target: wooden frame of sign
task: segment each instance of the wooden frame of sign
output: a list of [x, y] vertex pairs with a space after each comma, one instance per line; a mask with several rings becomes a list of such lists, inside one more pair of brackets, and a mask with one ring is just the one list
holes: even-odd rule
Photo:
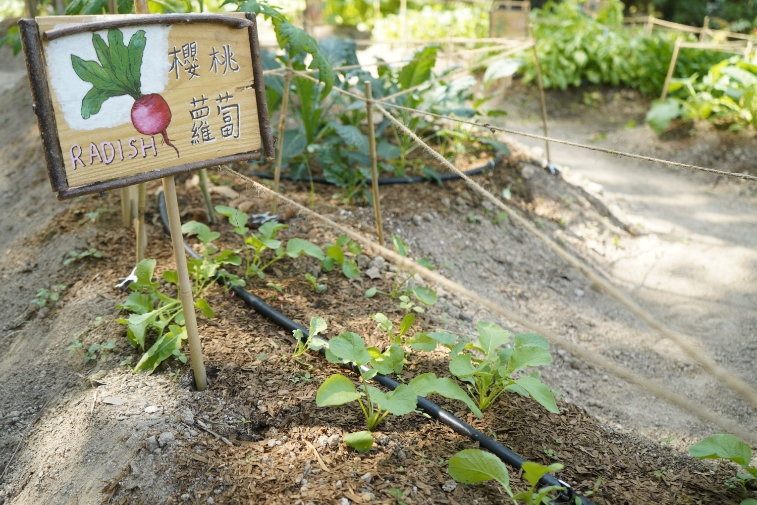
[[103, 16], [52, 16], [18, 21], [36, 113], [52, 189], [62, 199], [124, 187], [216, 165], [274, 156], [273, 140], [268, 117], [255, 14], [233, 13], [220, 15], [202, 14]]

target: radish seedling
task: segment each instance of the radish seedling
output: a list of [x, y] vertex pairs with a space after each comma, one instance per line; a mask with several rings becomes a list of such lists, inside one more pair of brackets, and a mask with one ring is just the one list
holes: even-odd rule
[[[742, 489], [745, 489], [746, 482], [757, 480], [757, 467], [749, 467], [752, 457], [751, 447], [737, 438], [736, 436], [728, 434], [717, 434], [709, 437], [694, 445], [689, 448], [689, 454], [700, 459], [727, 459], [741, 466], [748, 473], [737, 473], [736, 478]], [[740, 505], [757, 505], [757, 500], [749, 498], [742, 501]]]
[[[424, 374], [413, 379], [406, 385], [400, 385], [393, 391], [386, 393], [366, 383], [371, 379], [383, 368], [382, 364], [374, 358], [361, 337], [351, 331], [341, 334], [324, 344], [327, 359], [333, 363], [353, 363], [357, 368], [360, 375], [359, 389], [343, 374], [333, 374], [319, 387], [316, 397], [316, 403], [319, 407], [342, 405], [357, 401], [365, 418], [367, 430], [373, 431], [389, 413], [399, 416], [412, 412], [417, 408], [417, 396], [425, 397], [430, 394], [439, 394], [447, 398], [465, 401], [470, 406], [475, 407], [461, 388], [449, 378], [438, 378], [432, 373]], [[359, 451], [366, 452], [372, 445], [372, 436], [369, 441], [365, 434], [352, 434], [351, 438], [345, 437], [345, 443]], [[476, 408], [475, 413], [480, 416]]]
[[108, 45], [98, 33], [93, 33], [92, 40], [99, 63], [90, 60], [86, 61], [75, 55], [71, 56], [73, 69], [82, 80], [93, 85], [82, 100], [81, 115], [84, 120], [100, 112], [103, 103], [110, 98], [128, 95], [135, 99], [131, 111], [131, 122], [138, 132], [149, 136], [161, 134], [165, 143], [174, 149], [179, 157], [179, 151], [168, 138], [167, 129], [171, 121], [172, 114], [169, 106], [162, 96], [154, 93], [143, 95], [141, 91], [141, 69], [144, 51], [147, 42], [144, 29], [133, 34], [127, 46], [124, 42], [123, 35], [120, 29], [109, 29], [108, 34]]
[[327, 328], [326, 321], [317, 316], [310, 319], [309, 334], [306, 340], [302, 331], [298, 329], [293, 331], [293, 335], [296, 341], [295, 348], [292, 357], [295, 359], [304, 354], [309, 349], [318, 351], [323, 348], [326, 343], [325, 340], [317, 336], [319, 333], [324, 332]]
[[[480, 322], [477, 325], [478, 339], [472, 342], [459, 342], [451, 335], [444, 333], [432, 333], [428, 336], [449, 348], [451, 360], [449, 366], [450, 372], [461, 380], [469, 384], [468, 389], [475, 399], [479, 408], [484, 412], [503, 392], [513, 392], [532, 398], [552, 413], [560, 413], [551, 391], [539, 378], [539, 372], [534, 372], [529, 375], [521, 375], [525, 369], [551, 364], [552, 358], [548, 351], [549, 343], [541, 336], [533, 333], [517, 334], [511, 338], [511, 334], [494, 323]], [[511, 343], [512, 347], [502, 347]]]

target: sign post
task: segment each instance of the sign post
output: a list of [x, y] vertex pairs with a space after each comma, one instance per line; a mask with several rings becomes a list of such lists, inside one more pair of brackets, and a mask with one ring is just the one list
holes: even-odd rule
[[182, 237], [180, 215], [173, 176], [206, 167], [273, 156], [273, 142], [268, 118], [255, 18], [253, 14], [216, 14], [41, 17], [18, 22], [51, 185], [61, 199], [122, 188], [162, 178], [165, 195], [196, 386], [200, 391], [207, 385]]

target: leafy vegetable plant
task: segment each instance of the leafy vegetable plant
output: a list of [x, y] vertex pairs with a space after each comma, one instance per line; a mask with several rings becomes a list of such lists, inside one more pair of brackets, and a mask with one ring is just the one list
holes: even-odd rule
[[43, 288], [39, 289], [31, 302], [37, 305], [41, 308], [49, 305], [54, 306], [59, 299], [66, 286], [62, 284], [56, 284], [49, 289]]
[[[242, 260], [233, 250], [220, 250], [212, 243], [222, 235], [218, 232], [211, 231], [207, 225], [194, 221], [189, 221], [182, 225], [182, 234], [195, 234], [201, 243], [200, 253], [202, 258], [189, 258], [187, 263], [189, 271], [194, 279], [193, 292], [195, 296], [199, 296], [216, 278], [221, 277], [226, 287], [237, 286], [243, 286], [245, 281], [223, 269], [223, 265], [240, 265]], [[175, 271], [164, 273], [164, 278], [171, 283], [178, 285], [178, 277]]]
[[[757, 467], [753, 467], [749, 466], [752, 458], [752, 452], [750, 446], [738, 439], [738, 437], [728, 434], [717, 434], [709, 437], [694, 445], [689, 448], [689, 454], [700, 459], [725, 459], [733, 462], [737, 464], [747, 472], [745, 473], [737, 473], [737, 479], [743, 488], [746, 482], [757, 479]], [[757, 504], [757, 500], [749, 498], [742, 501], [740, 505], [753, 505]]]
[[342, 272], [348, 279], [357, 278], [360, 274], [356, 261], [348, 256], [357, 256], [362, 253], [362, 249], [360, 245], [352, 240], [346, 235], [342, 235], [337, 239], [335, 245], [327, 244], [325, 248], [326, 256], [322, 262], [322, 269], [327, 272], [331, 272], [336, 265], [341, 266]]
[[427, 335], [451, 350], [450, 372], [464, 382], [468, 383], [468, 388], [480, 409], [484, 412], [503, 392], [514, 392], [532, 398], [552, 413], [559, 413], [552, 391], [541, 381], [537, 370], [528, 375], [523, 374], [526, 369], [549, 364], [552, 360], [547, 340], [535, 333], [526, 333], [513, 335], [492, 322], [480, 322], [476, 325], [479, 338], [472, 342], [458, 342], [455, 336], [445, 333], [431, 333]]
[[90, 249], [80, 252], [74, 250], [69, 252], [63, 259], [63, 265], [66, 266], [74, 262], [82, 260], [88, 257], [99, 259], [103, 257], [103, 253], [95, 248], [90, 248]]
[[321, 293], [327, 291], [327, 286], [323, 284], [319, 284], [316, 278], [310, 273], [306, 273], [305, 276], [306, 279], [310, 284], [312, 288], [315, 293]]
[[298, 329], [293, 331], [293, 335], [296, 341], [295, 348], [293, 352], [293, 358], [297, 358], [302, 355], [310, 349], [317, 351], [323, 348], [326, 343], [324, 339], [317, 336], [318, 334], [323, 332], [327, 329], [327, 325], [324, 319], [316, 316], [316, 317], [311, 318], [307, 340], [303, 335], [302, 331]]
[[[334, 363], [352, 363], [361, 375], [358, 388], [343, 374], [333, 374], [318, 388], [316, 402], [319, 407], [345, 405], [356, 400], [365, 418], [367, 430], [372, 432], [389, 413], [399, 416], [413, 412], [417, 405], [417, 397], [435, 393], [453, 399], [464, 401], [475, 410], [475, 407], [461, 388], [450, 379], [438, 378], [432, 373], [423, 374], [415, 378], [406, 385], [400, 385], [393, 391], [386, 393], [366, 383], [382, 370], [389, 370], [388, 365], [381, 360], [374, 358], [361, 337], [355, 333], [345, 332], [325, 343], [327, 360]], [[362, 452], [370, 450], [373, 440], [363, 433], [345, 437], [345, 443]]]
[[504, 463], [498, 458], [492, 454], [478, 449], [465, 449], [454, 455], [448, 462], [448, 472], [456, 481], [468, 484], [474, 484], [490, 480], [495, 480], [502, 486], [515, 504], [522, 503], [526, 505], [547, 505], [552, 502], [549, 497], [550, 493], [565, 490], [560, 486], [549, 486], [537, 491], [536, 487], [539, 481], [545, 474], [558, 471], [564, 467], [560, 464], [554, 464], [547, 466], [532, 462], [524, 462], [522, 466], [523, 476], [531, 486], [528, 490], [514, 495], [509, 484], [509, 473]]
[[[132, 292], [124, 303], [119, 308], [131, 313], [127, 319], [121, 318], [117, 321], [127, 326], [127, 339], [133, 347], [144, 351], [149, 331], [153, 331], [157, 336], [155, 342], [145, 353], [135, 367], [134, 372], [143, 370], [152, 373], [160, 363], [173, 356], [185, 363], [186, 358], [181, 352], [182, 341], [187, 338], [186, 331], [181, 327], [184, 323], [184, 316], [180, 300], [171, 297], [159, 291], [159, 283], [152, 281], [156, 260], [146, 258], [137, 265], [135, 273], [137, 280], [130, 285]], [[197, 297], [194, 305], [208, 318], [214, 317], [213, 311], [204, 299]], [[165, 271], [164, 278], [167, 282], [177, 284], [177, 275], [175, 271]]]

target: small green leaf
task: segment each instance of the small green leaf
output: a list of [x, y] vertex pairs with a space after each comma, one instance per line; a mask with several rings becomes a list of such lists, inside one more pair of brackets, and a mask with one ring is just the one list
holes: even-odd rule
[[524, 478], [533, 486], [536, 486], [541, 478], [548, 473], [558, 471], [563, 468], [563, 465], [556, 463], [549, 466], [545, 466], [534, 462], [527, 462], [522, 463], [523, 474]]
[[397, 374], [401, 373], [404, 362], [404, 352], [398, 344], [394, 343], [383, 353], [379, 352], [376, 348], [367, 349], [372, 356], [371, 365], [379, 373], [386, 375], [393, 373]]
[[355, 260], [350, 259], [346, 260], [342, 264], [342, 271], [345, 277], [349, 279], [352, 279], [360, 277], [360, 272], [356, 263]]
[[362, 395], [362, 393], [357, 392], [352, 382], [346, 376], [339, 374], [335, 374], [328, 377], [319, 388], [316, 395], [316, 403], [318, 407], [329, 406], [336, 406], [345, 404], [359, 399]]
[[207, 225], [194, 221], [190, 221], [183, 224], [181, 229], [183, 234], [196, 234], [199, 240], [206, 245], [217, 239], [222, 235], [218, 232], [212, 232]]
[[345, 435], [344, 440], [345, 444], [360, 453], [368, 452], [372, 448], [374, 440], [370, 431], [359, 431], [361, 432], [356, 432]]
[[152, 278], [155, 266], [156, 266], [156, 260], [152, 259], [145, 259], [140, 261], [136, 267], [135, 274], [137, 278], [136, 285], [142, 287], [150, 286], [152, 282]]
[[718, 458], [727, 459], [736, 463], [745, 468], [750, 464], [752, 455], [750, 446], [746, 444], [733, 435], [727, 434], [717, 434], [706, 438], [700, 442], [690, 447], [689, 452], [691, 455], [700, 459], [714, 459]]
[[647, 114], [646, 121], [657, 135], [661, 135], [667, 128], [672, 120], [681, 116], [682, 112], [681, 104], [676, 100], [672, 98], [668, 98], [664, 101], [655, 101]]
[[411, 380], [408, 385], [414, 390], [417, 396], [425, 397], [430, 394], [438, 394], [446, 398], [464, 402], [468, 407], [478, 418], [482, 418], [482, 412], [459, 385], [449, 378], [437, 378], [434, 373], [426, 373], [418, 376]]
[[538, 379], [530, 376], [518, 378], [515, 382], [516, 384], [526, 390], [532, 398], [550, 412], [558, 414], [560, 409], [557, 406], [553, 395], [549, 388]]
[[327, 329], [327, 325], [324, 319], [320, 317], [316, 316], [311, 318], [309, 326], [309, 334], [310, 338], [314, 337]]
[[382, 409], [386, 410], [392, 414], [400, 416], [413, 412], [417, 406], [417, 396], [414, 390], [407, 385], [400, 385], [393, 391], [385, 393], [372, 386], [366, 385], [372, 401], [378, 405]]
[[528, 345], [529, 346], [535, 346], [540, 347], [544, 349], [549, 349], [549, 342], [545, 338], [538, 334], [534, 333], [522, 333], [514, 335], [514, 346], [516, 347]]
[[393, 328], [393, 324], [383, 313], [377, 313], [370, 317], [375, 320], [379, 325], [380, 330], [387, 333], [391, 333]]
[[173, 270], [165, 270], [163, 273], [163, 279], [167, 282], [177, 285], [179, 284], [178, 275], [177, 271]]
[[484, 352], [488, 355], [495, 351], [501, 346], [507, 344], [510, 340], [510, 332], [503, 329], [494, 323], [486, 322], [479, 322], [476, 326], [478, 331], [480, 343]]
[[344, 253], [342, 249], [337, 245], [333, 245], [327, 248], [326, 253], [327, 257], [334, 259], [337, 264], [343, 264], [344, 260]]
[[198, 297], [195, 302], [195, 307], [199, 309], [208, 319], [216, 317], [214, 312], [205, 299]]
[[476, 449], [466, 449], [457, 453], [449, 460], [448, 467], [449, 474], [457, 481], [468, 484], [474, 484], [493, 479], [500, 483], [505, 489], [509, 495], [512, 495], [509, 485], [509, 476], [507, 468], [501, 460], [492, 454]]
[[438, 342], [432, 338], [425, 332], [418, 332], [408, 339], [406, 343], [414, 350], [417, 351], [433, 352], [436, 349]]
[[371, 360], [371, 356], [365, 347], [363, 339], [357, 334], [350, 332], [345, 332], [330, 340], [329, 349], [332, 354], [347, 362], [352, 362], [361, 365], [366, 364]]
[[154, 298], [147, 294], [143, 294], [137, 291], [132, 292], [124, 303], [120, 305], [120, 308], [136, 314], [144, 314], [154, 310]]
[[464, 378], [472, 376], [476, 373], [476, 368], [472, 365], [471, 356], [468, 354], [458, 354], [450, 361], [449, 368], [452, 374], [459, 378]]
[[422, 303], [429, 306], [434, 305], [438, 299], [436, 293], [431, 289], [427, 287], [419, 286], [413, 287], [413, 293], [418, 300]]
[[408, 314], [404, 316], [400, 324], [399, 335], [400, 337], [409, 331], [413, 324], [415, 320], [415, 314]]
[[170, 357], [174, 350], [180, 349], [182, 344], [182, 340], [187, 338], [186, 330], [173, 325], [170, 331], [161, 336], [155, 343], [142, 357], [135, 367], [134, 372], [145, 370], [152, 373], [159, 364]]
[[365, 297], [368, 298], [373, 298], [377, 293], [377, 288], [375, 287], [371, 287], [373, 288], [369, 288], [364, 294]]
[[552, 361], [552, 356], [548, 351], [540, 347], [532, 346], [522, 346], [512, 349], [507, 366], [508, 370], [512, 372], [530, 367], [549, 365]]
[[441, 344], [449, 347], [453, 346], [457, 340], [457, 336], [444, 332], [433, 332], [429, 333], [429, 337], [435, 340]]
[[326, 257], [321, 249], [317, 246], [306, 240], [297, 238], [293, 238], [288, 241], [286, 249], [286, 254], [291, 257], [295, 258], [300, 256], [301, 254], [305, 254], [323, 261]]
[[393, 246], [396, 252], [400, 255], [404, 257], [408, 257], [408, 250], [407, 245], [404, 240], [403, 240], [398, 236], [392, 233]]

